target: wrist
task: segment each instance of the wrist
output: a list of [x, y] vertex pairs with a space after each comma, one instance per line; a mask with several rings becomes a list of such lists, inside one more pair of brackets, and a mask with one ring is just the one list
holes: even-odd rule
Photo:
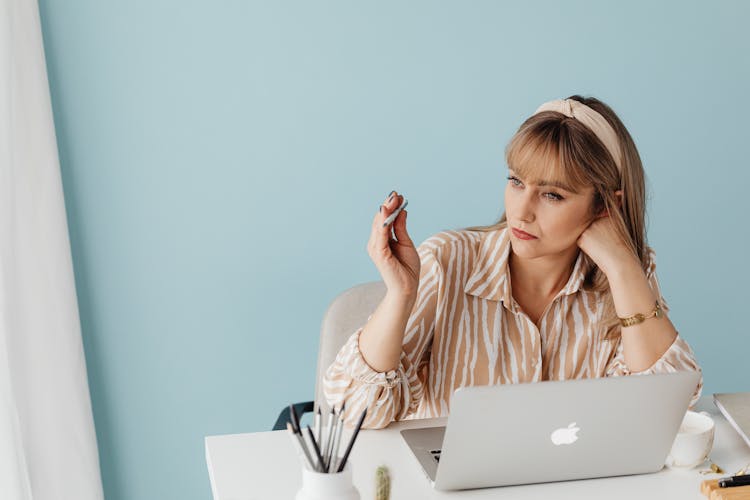
[[641, 275], [645, 276], [640, 260], [636, 256], [629, 252], [611, 260], [610, 262], [606, 262], [599, 266], [606, 276], [609, 281], [626, 280]]
[[385, 296], [384, 301], [392, 305], [397, 306], [401, 306], [406, 307], [410, 311], [416, 301], [417, 296], [417, 292], [403, 291], [392, 290], [388, 289]]
[[641, 267], [639, 262], [635, 262], [628, 265], [623, 265], [613, 268], [607, 276], [615, 307], [618, 317], [622, 318], [645, 313], [652, 310], [658, 298], [650, 286], [645, 272]]

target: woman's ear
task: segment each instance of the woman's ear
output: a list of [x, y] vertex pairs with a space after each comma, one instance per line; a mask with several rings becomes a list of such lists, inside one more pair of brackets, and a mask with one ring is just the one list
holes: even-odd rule
[[[616, 200], [618, 209], [622, 210], [623, 194], [623, 190], [617, 190], [614, 192]], [[606, 217], [610, 215], [606, 207], [603, 207], [597, 215], [596, 218]]]
[[621, 189], [615, 191], [615, 195], [617, 200], [618, 206], [618, 208], [622, 209], [623, 203], [623, 192]]

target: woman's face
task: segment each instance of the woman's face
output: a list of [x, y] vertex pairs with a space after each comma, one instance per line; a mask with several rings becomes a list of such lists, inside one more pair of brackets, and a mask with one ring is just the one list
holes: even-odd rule
[[[593, 217], [591, 210], [594, 192], [593, 187], [588, 187], [584, 190], [579, 189], [578, 194], [559, 184], [543, 181], [533, 182], [523, 178], [511, 169], [505, 192], [505, 211], [509, 229], [513, 253], [523, 258], [534, 258], [549, 255], [558, 255], [571, 251], [579, 237], [592, 221]], [[533, 236], [531, 239], [518, 232], [522, 231]]]

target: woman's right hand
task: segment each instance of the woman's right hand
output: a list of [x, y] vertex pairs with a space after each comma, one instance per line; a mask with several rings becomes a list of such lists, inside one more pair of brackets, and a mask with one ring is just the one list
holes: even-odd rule
[[368, 253], [380, 273], [389, 293], [411, 299], [416, 297], [420, 273], [420, 259], [417, 251], [407, 232], [406, 225], [406, 209], [399, 213], [392, 225], [396, 238], [392, 238], [391, 225], [383, 226], [385, 220], [403, 201], [403, 197], [394, 190], [380, 208], [373, 221], [371, 234], [368, 244]]

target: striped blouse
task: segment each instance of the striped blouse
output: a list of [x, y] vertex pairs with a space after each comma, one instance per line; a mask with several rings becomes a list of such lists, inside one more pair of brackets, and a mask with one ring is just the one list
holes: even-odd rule
[[[487, 232], [464, 230], [439, 232], [418, 246], [421, 268], [417, 298], [407, 323], [399, 367], [380, 373], [369, 366], [359, 352], [358, 341], [362, 326], [349, 337], [326, 372], [323, 381], [324, 394], [329, 404], [338, 406], [346, 400], [347, 425], [353, 425], [365, 406], [369, 410], [362, 427], [380, 429], [395, 420], [448, 416], [452, 392], [459, 387], [668, 372], [683, 370], [700, 370], [691, 348], [679, 334], [671, 345], [650, 368], [637, 372], [629, 370], [624, 361], [620, 335], [605, 339], [601, 319], [603, 308], [602, 293], [581, 289], [585, 276], [584, 261], [580, 251], [570, 278], [541, 317], [537, 328], [512, 297], [509, 267], [510, 241], [507, 228]], [[670, 310], [661, 295], [655, 271], [655, 253], [649, 248], [650, 261], [646, 271], [649, 283], [666, 311]], [[691, 408], [700, 395], [703, 383], [702, 377], [690, 402]]]

